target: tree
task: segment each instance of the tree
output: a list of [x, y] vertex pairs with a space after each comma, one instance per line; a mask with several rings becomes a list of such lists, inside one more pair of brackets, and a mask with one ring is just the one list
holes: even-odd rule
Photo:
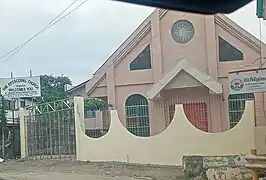
[[108, 108], [108, 103], [105, 101], [99, 98], [89, 98], [91, 99], [86, 99], [84, 102], [84, 108], [87, 110], [107, 110]]
[[57, 100], [67, 98], [67, 93], [65, 89], [66, 85], [72, 85], [72, 83], [69, 77], [63, 75], [59, 76], [45, 75], [41, 75], [41, 90], [43, 101], [46, 102], [56, 101]]

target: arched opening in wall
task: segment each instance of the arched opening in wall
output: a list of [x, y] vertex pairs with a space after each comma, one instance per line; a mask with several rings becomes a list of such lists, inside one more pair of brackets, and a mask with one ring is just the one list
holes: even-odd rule
[[86, 135], [93, 138], [98, 138], [104, 136], [108, 131], [110, 127], [110, 121], [111, 123], [110, 115], [109, 106], [107, 102], [107, 97], [99, 97], [97, 98], [89, 98], [84, 100], [84, 115], [85, 131]]
[[183, 104], [184, 111], [188, 120], [196, 127], [201, 130], [207, 132], [209, 131], [208, 114], [207, 103], [205, 102], [196, 102], [198, 103], [193, 103]]
[[[203, 131], [207, 132], [209, 131], [208, 116], [207, 99], [205, 102], [203, 99], [202, 103], [200, 100], [199, 102], [195, 101], [189, 101], [179, 100], [176, 104], [183, 104], [183, 106], [184, 112], [187, 118], [193, 126]], [[174, 116], [175, 110], [175, 104], [174, 104], [173, 104], [169, 106], [170, 122], [171, 122]]]
[[[217, 126], [221, 124], [221, 122], [224, 117], [225, 112], [229, 112], [227, 110], [222, 96], [218, 95], [210, 95], [208, 91], [207, 92], [203, 89], [198, 88], [197, 90], [189, 91], [191, 89], [180, 91], [178, 95], [174, 91], [173, 96], [169, 90], [167, 93], [167, 95], [163, 101], [164, 101], [166, 126], [166, 129], [173, 120], [175, 112], [175, 105], [178, 104], [183, 106], [184, 113], [187, 121], [191, 124], [196, 128], [202, 131], [206, 132], [210, 132], [217, 133], [221, 131], [215, 129], [212, 127], [216, 127], [214, 123], [218, 124]], [[178, 115], [175, 118], [177, 121], [184, 116]]]
[[149, 114], [149, 107], [147, 99], [143, 96], [139, 94], [134, 94], [130, 96], [129, 96], [126, 101], [125, 103], [126, 127], [128, 130], [128, 131], [137, 136], [146, 137], [150, 136]]
[[241, 119], [243, 114], [245, 110], [245, 106], [246, 100], [254, 100], [255, 98], [255, 97], [254, 93], [246, 93], [244, 94], [239, 94], [229, 95], [228, 98], [229, 117], [229, 123], [230, 129], [236, 126]]

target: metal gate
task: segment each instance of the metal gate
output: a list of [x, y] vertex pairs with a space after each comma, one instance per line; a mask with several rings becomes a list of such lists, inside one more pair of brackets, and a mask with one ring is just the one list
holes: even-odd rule
[[42, 159], [48, 158], [53, 159], [55, 158], [62, 159], [64, 158], [71, 159], [75, 158], [76, 151], [75, 134], [74, 109], [73, 101], [70, 99], [66, 99], [47, 103], [34, 105], [34, 106], [27, 108], [28, 112], [25, 118], [26, 139], [27, 147], [27, 154], [29, 158]]

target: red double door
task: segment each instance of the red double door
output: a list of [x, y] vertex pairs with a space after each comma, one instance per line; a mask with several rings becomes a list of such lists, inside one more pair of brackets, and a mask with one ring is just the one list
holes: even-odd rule
[[[187, 118], [194, 126], [203, 131], [208, 132], [208, 114], [207, 107], [206, 103], [186, 103], [188, 104], [183, 104], [185, 115], [186, 113]], [[169, 113], [172, 114], [170, 117], [172, 120], [174, 110], [174, 106], [171, 106], [169, 109]]]

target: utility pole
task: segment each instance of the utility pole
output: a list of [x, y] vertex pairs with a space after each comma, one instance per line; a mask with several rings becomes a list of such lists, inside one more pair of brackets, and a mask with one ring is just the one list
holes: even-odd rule
[[[12, 101], [11, 113], [12, 111], [12, 145], [11, 143], [12, 149], [13, 157], [15, 157], [15, 152], [16, 154], [15, 147], [15, 117], [14, 113], [16, 106], [16, 99], [12, 98], [11, 103]], [[13, 74], [11, 71], [10, 77], [13, 78]]]
[[16, 154], [15, 147], [15, 116], [14, 118], [15, 105], [16, 101], [14, 100], [12, 100], [13, 107], [12, 108], [12, 143], [13, 157], [15, 157], [15, 152]]

